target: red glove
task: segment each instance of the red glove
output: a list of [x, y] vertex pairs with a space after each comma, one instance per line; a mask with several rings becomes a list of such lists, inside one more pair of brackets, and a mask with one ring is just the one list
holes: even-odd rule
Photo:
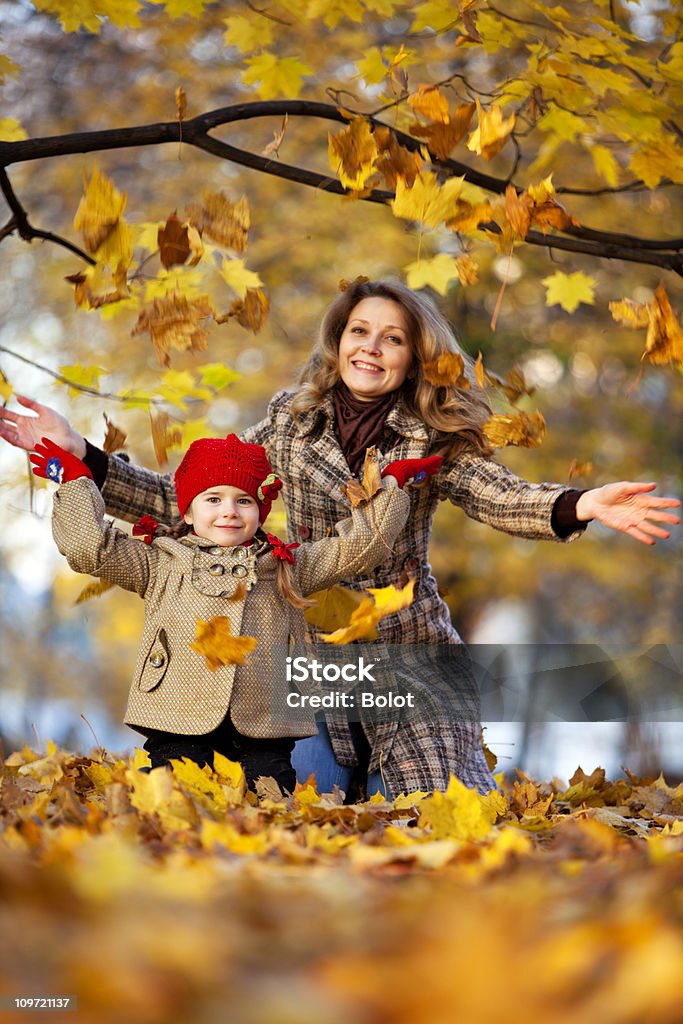
[[382, 472], [380, 476], [393, 475], [401, 488], [410, 483], [417, 484], [421, 483], [429, 476], [436, 474], [439, 470], [443, 461], [442, 456], [433, 456], [422, 459], [408, 459], [391, 462]]
[[34, 475], [48, 479], [56, 483], [62, 483], [82, 477], [93, 479], [92, 474], [85, 464], [75, 456], [66, 451], [44, 436], [35, 447], [35, 451], [29, 456]]

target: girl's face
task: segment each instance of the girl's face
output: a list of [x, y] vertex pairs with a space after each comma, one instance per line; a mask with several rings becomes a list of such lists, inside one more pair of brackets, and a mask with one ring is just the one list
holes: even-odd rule
[[193, 499], [184, 517], [185, 522], [193, 526], [195, 534], [219, 546], [232, 547], [238, 546], [252, 539], [259, 525], [259, 506], [255, 499], [238, 488], [228, 485], [220, 485], [204, 490]]
[[338, 357], [341, 378], [355, 397], [361, 401], [370, 402], [400, 387], [406, 378], [413, 361], [408, 322], [405, 312], [398, 303], [385, 297], [374, 296], [363, 299], [352, 309], [340, 340]]

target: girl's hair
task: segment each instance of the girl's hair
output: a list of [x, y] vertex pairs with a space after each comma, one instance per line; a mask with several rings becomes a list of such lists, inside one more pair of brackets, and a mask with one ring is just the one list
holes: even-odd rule
[[[276, 559], [276, 583], [281, 594], [285, 600], [295, 607], [301, 609], [316, 605], [317, 601], [304, 598], [297, 586], [290, 564], [280, 559]], [[179, 521], [168, 527], [158, 526], [155, 532], [155, 536], [179, 539], [191, 532], [192, 527], [183, 520]], [[265, 532], [260, 529], [255, 533], [255, 538], [261, 541], [266, 541]]]
[[[401, 307], [407, 319], [413, 363], [401, 392], [408, 411], [436, 433], [436, 446], [452, 455], [465, 448], [474, 449], [477, 454], [490, 455], [491, 450], [482, 428], [492, 413], [483, 393], [474, 380], [471, 360], [461, 348], [448, 322], [430, 301], [399, 282], [387, 281], [355, 281], [331, 303], [324, 316], [312, 354], [300, 373], [299, 388], [291, 405], [292, 415], [298, 424], [300, 416], [315, 409], [340, 378], [338, 352], [341, 337], [353, 308], [365, 298], [378, 297], [394, 301]], [[461, 354], [470, 386], [466, 389], [450, 386], [434, 386], [426, 380], [423, 367], [448, 352]]]

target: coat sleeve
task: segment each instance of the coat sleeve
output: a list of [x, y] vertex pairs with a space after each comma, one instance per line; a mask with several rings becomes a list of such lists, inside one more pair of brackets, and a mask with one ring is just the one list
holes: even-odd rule
[[[172, 475], [164, 475], [136, 466], [117, 456], [111, 456], [108, 462], [108, 468], [102, 491], [107, 513], [125, 521], [134, 522], [149, 513], [162, 525], [172, 525], [180, 518]], [[285, 391], [279, 391], [270, 401], [266, 416], [257, 424], [242, 431], [239, 435], [243, 441], [263, 445], [270, 454], [275, 436], [277, 415], [282, 405], [287, 403], [291, 395]]]
[[562, 484], [548, 483], [533, 484], [517, 476], [506, 468], [484, 457], [463, 453], [441, 471], [436, 480], [439, 498], [461, 507], [469, 517], [512, 535], [534, 540], [555, 540], [572, 541], [581, 536], [584, 531], [582, 526], [563, 538], [556, 534], [551, 523], [553, 508], [557, 500], [568, 488]]
[[350, 517], [335, 524], [338, 536], [302, 545], [296, 552], [296, 575], [301, 591], [305, 595], [328, 587], [357, 575], [368, 575], [371, 570], [392, 554], [392, 546], [405, 525], [410, 507], [410, 497], [396, 485], [394, 478], [387, 478], [384, 486], [371, 500], [356, 507]]
[[95, 484], [88, 478], [80, 478], [61, 485], [54, 498], [52, 525], [54, 538], [60, 552], [65, 555], [71, 568], [78, 572], [86, 573], [144, 596], [149, 585], [158, 554], [153, 548], [119, 530], [104, 519], [104, 502]]

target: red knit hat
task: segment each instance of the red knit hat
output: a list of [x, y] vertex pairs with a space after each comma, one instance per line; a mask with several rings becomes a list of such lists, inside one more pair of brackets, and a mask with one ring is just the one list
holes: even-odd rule
[[257, 501], [260, 511], [259, 522], [264, 523], [270, 511], [272, 503], [282, 486], [282, 481], [274, 475], [264, 449], [261, 445], [242, 442], [235, 434], [230, 434], [225, 439], [205, 438], [192, 442], [175, 473], [175, 484], [178, 508], [183, 516], [194, 497], [211, 487], [223, 485], [238, 487]]

